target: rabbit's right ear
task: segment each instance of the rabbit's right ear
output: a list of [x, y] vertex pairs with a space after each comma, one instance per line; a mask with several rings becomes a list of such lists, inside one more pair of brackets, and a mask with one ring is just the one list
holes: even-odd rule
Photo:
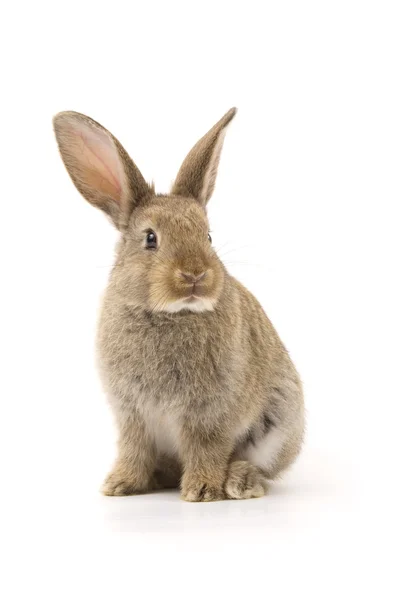
[[127, 225], [131, 213], [136, 204], [152, 191], [144, 179], [141, 173], [119, 142], [108, 131], [95, 121], [84, 115], [72, 111], [58, 113], [53, 119], [54, 129], [62, 159], [69, 174], [78, 190], [90, 203], [104, 211], [112, 220], [118, 229], [123, 230]]
[[179, 171], [172, 189], [172, 194], [186, 196], [190, 196], [196, 199], [202, 206], [206, 205], [212, 194], [215, 184], [222, 147], [227, 127], [235, 115], [237, 110], [236, 108], [231, 108], [195, 145], [191, 150], [184, 161]]

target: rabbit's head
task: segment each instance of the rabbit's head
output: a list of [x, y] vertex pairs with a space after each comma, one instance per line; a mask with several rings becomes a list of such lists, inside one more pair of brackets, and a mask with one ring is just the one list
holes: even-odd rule
[[169, 195], [158, 195], [145, 181], [139, 170], [116, 138], [94, 120], [73, 111], [60, 113], [54, 118], [54, 129], [63, 161], [74, 183], [86, 200], [106, 213], [122, 234], [112, 280], [117, 292], [124, 297], [127, 304], [153, 311], [177, 312], [184, 309], [199, 312], [213, 309], [222, 292], [225, 273], [223, 266], [212, 247], [206, 211], [206, 205], [214, 188], [219, 160], [226, 128], [237, 111], [233, 108], [192, 148], [182, 165]]

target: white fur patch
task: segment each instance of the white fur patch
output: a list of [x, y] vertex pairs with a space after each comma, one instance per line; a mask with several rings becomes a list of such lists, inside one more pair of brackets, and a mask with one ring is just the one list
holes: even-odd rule
[[286, 437], [285, 432], [277, 428], [274, 428], [266, 434], [265, 437], [258, 441], [255, 445], [251, 444], [248, 445], [244, 452], [244, 457], [252, 464], [268, 471], [272, 467], [273, 467], [277, 459]]
[[166, 312], [174, 313], [183, 310], [188, 310], [193, 312], [197, 312], [212, 311], [214, 306], [213, 301], [207, 298], [197, 298], [193, 301], [189, 302], [185, 300], [178, 300], [167, 305], [165, 309]]
[[150, 435], [154, 440], [158, 452], [171, 456], [176, 455], [179, 442], [179, 429], [176, 421], [171, 416], [161, 412], [153, 407], [151, 410], [146, 411], [145, 418], [147, 427]]

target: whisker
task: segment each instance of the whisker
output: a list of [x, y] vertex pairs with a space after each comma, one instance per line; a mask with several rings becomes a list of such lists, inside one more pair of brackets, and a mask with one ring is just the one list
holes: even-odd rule
[[263, 268], [263, 265], [260, 263], [253, 263], [242, 261], [228, 261], [223, 263], [226, 266], [243, 266], [250, 267]]

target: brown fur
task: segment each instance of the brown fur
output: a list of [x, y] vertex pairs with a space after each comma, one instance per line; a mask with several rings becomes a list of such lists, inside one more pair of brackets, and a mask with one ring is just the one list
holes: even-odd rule
[[[257, 300], [227, 272], [208, 240], [208, 224], [205, 207], [213, 189], [225, 130], [236, 111], [232, 109], [195, 146], [184, 161], [170, 195], [156, 195], [116, 139], [97, 123], [78, 113], [60, 113], [54, 120], [56, 135], [64, 162], [79, 191], [93, 204], [107, 212], [121, 232], [116, 261], [103, 303], [98, 332], [98, 352], [101, 377], [117, 420], [120, 436], [117, 461], [103, 488], [106, 495], [122, 495], [142, 492], [156, 487], [181, 485], [182, 498], [191, 501], [257, 497], [266, 492], [265, 478], [273, 478], [292, 463], [301, 448], [304, 425], [303, 397], [300, 381], [289, 356]], [[245, 459], [270, 441], [276, 454], [264, 464], [253, 464]], [[157, 233], [158, 250], [146, 250], [144, 240], [148, 229]], [[193, 288], [191, 304], [187, 299], [193, 287], [184, 274], [196, 277], [204, 273], [204, 278]]]

